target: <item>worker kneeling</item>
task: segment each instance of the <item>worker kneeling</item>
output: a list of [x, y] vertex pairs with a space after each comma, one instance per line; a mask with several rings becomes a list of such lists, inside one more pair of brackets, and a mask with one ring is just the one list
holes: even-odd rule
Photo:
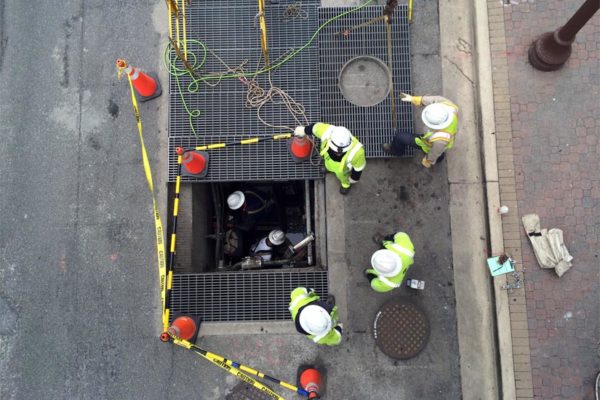
[[289, 310], [295, 323], [297, 331], [308, 336], [314, 343], [332, 346], [340, 345], [342, 336], [342, 325], [338, 323], [337, 308], [333, 303], [320, 301], [320, 297], [315, 293], [313, 289], [308, 290], [304, 287], [298, 287], [291, 292], [290, 299]]
[[[378, 292], [387, 292], [392, 290], [401, 286], [404, 279], [409, 268], [414, 262], [414, 247], [408, 235], [403, 232], [399, 232], [394, 235], [390, 235], [384, 238], [381, 242], [383, 248], [374, 252], [371, 258], [372, 269], [367, 269], [363, 272], [369, 280], [372, 288]], [[380, 240], [375, 241], [380, 242]]]
[[365, 152], [363, 146], [358, 140], [347, 128], [340, 126], [336, 126], [320, 122], [305, 126], [297, 126], [293, 134], [298, 137], [305, 137], [305, 135], [313, 135], [321, 140], [320, 154], [324, 160], [325, 168], [334, 174], [341, 183], [340, 193], [344, 195], [348, 193], [352, 184], [357, 183], [366, 165]]
[[283, 231], [276, 229], [270, 232], [268, 236], [263, 238], [252, 246], [250, 250], [252, 255], [261, 257], [263, 261], [267, 261], [276, 260], [284, 258], [286, 252], [291, 245], [291, 243]]

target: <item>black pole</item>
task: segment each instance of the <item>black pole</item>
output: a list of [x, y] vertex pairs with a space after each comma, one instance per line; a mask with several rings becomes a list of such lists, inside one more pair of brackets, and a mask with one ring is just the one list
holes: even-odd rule
[[547, 32], [543, 34], [532, 43], [529, 49], [528, 54], [530, 64], [535, 68], [542, 71], [551, 71], [559, 69], [569, 59], [571, 52], [571, 45], [579, 31], [589, 20], [600, 7], [600, 0], [586, 0], [585, 2], [569, 20], [565, 25], [552, 32]]

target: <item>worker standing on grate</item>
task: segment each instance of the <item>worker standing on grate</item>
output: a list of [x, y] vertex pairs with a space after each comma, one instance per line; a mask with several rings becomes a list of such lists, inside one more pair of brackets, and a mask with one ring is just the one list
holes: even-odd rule
[[291, 243], [282, 230], [276, 229], [271, 231], [268, 235], [260, 240], [252, 246], [250, 251], [252, 256], [260, 256], [263, 261], [267, 261], [283, 259], [287, 250], [291, 247]]
[[334, 304], [333, 296], [329, 296], [328, 301], [323, 303], [313, 289], [308, 289], [304, 287], [298, 287], [293, 290], [290, 295], [290, 299], [289, 309], [298, 332], [306, 335], [315, 343], [331, 346], [340, 345], [342, 336], [342, 324], [338, 323], [337, 308]]
[[396, 132], [392, 142], [383, 144], [383, 151], [397, 155], [401, 155], [405, 152], [407, 147], [419, 148], [426, 154], [421, 163], [424, 167], [429, 168], [437, 162], [443, 159], [445, 151], [452, 148], [454, 143], [454, 139], [458, 126], [458, 106], [444, 97], [440, 96], [412, 96], [405, 93], [401, 93], [401, 101], [410, 102], [414, 105], [420, 107], [425, 106], [421, 115], [423, 123], [431, 130], [422, 136], [416, 137], [410, 134], [402, 132]]
[[376, 243], [381, 245], [382, 249], [375, 251], [371, 258], [372, 269], [366, 269], [364, 273], [374, 290], [381, 293], [390, 291], [401, 286], [409, 267], [413, 264], [414, 258], [414, 246], [409, 236], [403, 232], [398, 232], [384, 237], [377, 233], [373, 238]]
[[344, 196], [350, 191], [351, 185], [357, 183], [366, 165], [365, 152], [363, 146], [358, 140], [347, 128], [340, 126], [336, 126], [320, 122], [305, 126], [297, 126], [293, 134], [298, 137], [315, 136], [321, 140], [321, 145], [320, 154], [324, 160], [325, 168], [336, 175], [341, 184], [340, 193]]

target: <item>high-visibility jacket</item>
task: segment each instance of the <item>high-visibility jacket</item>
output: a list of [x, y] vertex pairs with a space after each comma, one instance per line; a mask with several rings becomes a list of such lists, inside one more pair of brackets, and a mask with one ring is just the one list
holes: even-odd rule
[[320, 122], [313, 125], [312, 131], [315, 136], [321, 140], [320, 154], [324, 159], [324, 163], [327, 170], [336, 174], [339, 180], [343, 182], [342, 178], [347, 178], [352, 170], [361, 171], [366, 167], [366, 162], [365, 151], [363, 146], [353, 134], [349, 150], [345, 152], [343, 157], [339, 162], [332, 159], [327, 152], [329, 148], [329, 142], [331, 134], [335, 126]]
[[440, 96], [413, 96], [413, 104], [420, 106], [424, 106], [436, 103], [444, 104], [452, 109], [452, 121], [450, 125], [443, 129], [429, 131], [420, 138], [415, 138], [415, 143], [422, 149], [425, 154], [429, 153], [434, 142], [439, 141], [446, 143], [446, 150], [450, 149], [453, 147], [455, 135], [458, 128], [458, 107], [456, 104], [445, 98]]
[[[319, 301], [320, 297], [311, 289], [310, 291], [303, 287], [298, 287], [292, 291], [290, 296], [289, 311], [291, 312], [292, 318], [296, 323], [300, 314], [305, 307], [310, 304]], [[337, 345], [341, 343], [341, 333], [338, 329], [334, 329], [338, 326], [337, 306], [334, 306], [329, 313], [332, 323], [332, 329], [324, 334], [319, 336], [307, 334], [308, 337], [316, 343], [332, 346]]]
[[400, 271], [397, 275], [390, 277], [385, 277], [381, 275], [374, 269], [368, 269], [367, 272], [378, 276], [371, 281], [371, 287], [378, 292], [387, 292], [392, 290], [401, 286], [404, 279], [409, 268], [414, 262], [414, 246], [409, 236], [403, 232], [399, 232], [394, 235], [394, 241], [383, 241], [383, 247], [397, 254], [402, 261], [402, 267]]

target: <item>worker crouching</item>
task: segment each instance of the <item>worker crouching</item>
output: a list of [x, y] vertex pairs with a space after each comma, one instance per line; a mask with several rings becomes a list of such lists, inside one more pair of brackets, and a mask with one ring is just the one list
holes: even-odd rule
[[428, 169], [437, 162], [443, 159], [445, 151], [452, 148], [454, 144], [454, 140], [458, 127], [458, 106], [444, 97], [440, 96], [413, 96], [403, 93], [401, 95], [401, 101], [410, 102], [414, 105], [420, 107], [425, 106], [421, 115], [422, 121], [430, 130], [422, 136], [414, 136], [405, 132], [396, 132], [392, 142], [383, 144], [383, 151], [397, 155], [401, 155], [405, 153], [407, 147], [412, 147], [421, 149], [425, 154], [421, 164]]
[[398, 233], [381, 238], [376, 235], [373, 239], [383, 247], [372, 254], [371, 261], [372, 268], [364, 271], [365, 275], [370, 282], [372, 288], [376, 291], [381, 293], [390, 291], [401, 286], [404, 279], [409, 268], [414, 262], [414, 246], [409, 236], [403, 232]]
[[306, 126], [297, 126], [293, 134], [298, 137], [305, 137], [305, 135], [313, 135], [321, 140], [320, 154], [324, 160], [325, 168], [329, 171], [335, 174], [341, 185], [340, 189], [340, 193], [344, 195], [348, 193], [352, 184], [357, 183], [361, 176], [362, 172], [366, 166], [365, 152], [363, 146], [358, 140], [347, 128], [319, 122]]
[[323, 302], [313, 289], [308, 289], [304, 287], [298, 287], [291, 292], [290, 299], [289, 310], [295, 323], [297, 331], [308, 336], [314, 343], [331, 346], [335, 346], [341, 344], [342, 332], [342, 325], [338, 323], [337, 308], [332, 301], [328, 302]]
[[283, 259], [286, 253], [291, 246], [291, 243], [283, 231], [277, 229], [271, 231], [268, 235], [260, 240], [251, 247], [251, 255], [261, 257], [263, 261], [267, 261]]

